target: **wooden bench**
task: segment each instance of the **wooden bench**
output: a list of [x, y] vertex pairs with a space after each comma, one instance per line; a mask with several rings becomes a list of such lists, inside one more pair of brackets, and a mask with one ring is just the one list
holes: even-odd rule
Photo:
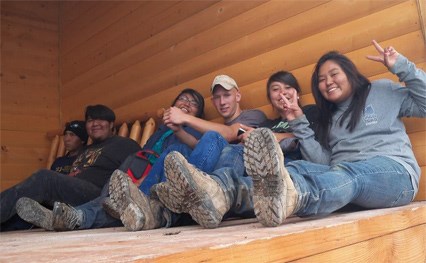
[[0, 262], [151, 262], [271, 262], [391, 262], [416, 263], [426, 262], [426, 200], [401, 207], [346, 213], [336, 213], [323, 218], [302, 219], [295, 217], [289, 219], [283, 224], [274, 228], [265, 228], [254, 219], [224, 221], [217, 229], [203, 229], [198, 225], [136, 232], [126, 231], [123, 227], [91, 230], [64, 232], [48, 232], [43, 230], [21, 231], [2, 233], [0, 240]]
[[[122, 228], [112, 228], [66, 232], [48, 232], [41, 230], [10, 232], [2, 235], [0, 241], [0, 261], [10, 262], [35, 261], [59, 261], [68, 262], [71, 258], [75, 261], [97, 261], [108, 262], [125, 261], [150, 262], [305, 262], [426, 262], [426, 202], [426, 198], [425, 175], [420, 180], [420, 188], [414, 202], [406, 206], [394, 208], [345, 213], [335, 213], [324, 218], [314, 218], [304, 219], [293, 217], [277, 228], [266, 228], [257, 223], [256, 219], [234, 220], [225, 221], [216, 229], [204, 229], [199, 226], [191, 226], [135, 232], [129, 232]], [[426, 163], [425, 119], [408, 118], [404, 120], [415, 154], [424, 175]], [[120, 136], [128, 136], [143, 145], [147, 138], [155, 130], [155, 120], [145, 121], [143, 132], [140, 121], [135, 121], [131, 126], [126, 123], [121, 124], [117, 129]], [[54, 135], [51, 152], [57, 155], [61, 148], [59, 135]], [[266, 106], [261, 108], [271, 118], [274, 113]], [[305, 104], [313, 101], [308, 97], [304, 97]]]

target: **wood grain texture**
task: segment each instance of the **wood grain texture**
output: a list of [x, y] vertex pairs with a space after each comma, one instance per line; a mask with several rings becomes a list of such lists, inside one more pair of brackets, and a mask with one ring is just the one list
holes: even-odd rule
[[45, 1], [1, 1], [1, 62], [2, 66], [1, 73], [1, 143], [2, 147], [1, 156], [1, 191], [19, 182], [41, 167], [45, 167], [50, 147], [50, 143], [45, 136], [47, 131], [59, 128], [60, 104], [59, 86], [58, 37], [59, 28], [58, 17], [59, 2]]
[[377, 262], [424, 262], [426, 258], [424, 247], [426, 226], [426, 202], [415, 202], [403, 207], [331, 215], [322, 218], [310, 219], [290, 218], [279, 227], [267, 228], [262, 226], [253, 219], [224, 221], [217, 229], [204, 229], [198, 226], [179, 227], [146, 231], [130, 232], [122, 228], [116, 228], [63, 232], [54, 232], [38, 230], [2, 234], [0, 241], [0, 260], [10, 262], [33, 261], [47, 261], [64, 262], [72, 259], [79, 262], [90, 261], [115, 262], [119, 261], [152, 262], [291, 262], [297, 260], [301, 262], [366, 262], [375, 255], [380, 255]]

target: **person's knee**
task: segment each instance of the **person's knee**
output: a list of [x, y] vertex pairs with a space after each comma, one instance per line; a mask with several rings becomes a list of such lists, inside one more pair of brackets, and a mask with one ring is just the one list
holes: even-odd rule
[[214, 131], [208, 131], [203, 135], [204, 139], [211, 140], [216, 140], [221, 138], [222, 137], [218, 132]]
[[52, 176], [51, 170], [45, 169], [40, 169], [38, 170], [30, 176], [29, 180], [34, 181], [38, 181], [36, 182], [43, 181], [44, 181], [51, 176]]

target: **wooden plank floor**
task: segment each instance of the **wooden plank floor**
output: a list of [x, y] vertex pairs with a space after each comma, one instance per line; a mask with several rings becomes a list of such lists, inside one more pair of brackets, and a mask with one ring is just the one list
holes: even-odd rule
[[336, 214], [323, 218], [310, 219], [290, 218], [281, 226], [274, 228], [264, 228], [253, 219], [225, 221], [216, 229], [204, 229], [198, 226], [191, 226], [135, 232], [129, 232], [122, 228], [113, 228], [65, 232], [50, 232], [39, 229], [0, 233], [0, 262], [170, 262], [339, 262], [426, 262], [426, 201], [422, 202], [414, 202], [407, 206], [395, 208]]

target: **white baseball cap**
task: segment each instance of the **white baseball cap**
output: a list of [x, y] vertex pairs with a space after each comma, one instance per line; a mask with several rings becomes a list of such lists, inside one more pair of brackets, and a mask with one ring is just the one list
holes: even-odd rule
[[220, 85], [222, 87], [227, 90], [230, 90], [234, 88], [238, 90], [239, 90], [238, 86], [234, 79], [226, 75], [219, 75], [215, 77], [211, 86], [211, 92], [212, 94], [216, 85]]

